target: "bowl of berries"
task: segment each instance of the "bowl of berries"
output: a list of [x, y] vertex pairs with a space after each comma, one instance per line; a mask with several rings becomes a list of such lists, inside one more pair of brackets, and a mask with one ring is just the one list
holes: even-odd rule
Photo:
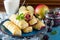
[[60, 8], [53, 8], [55, 9], [51, 9], [48, 14], [44, 15], [46, 16], [47, 24], [48, 26], [52, 25], [53, 26], [59, 26], [60, 24]]

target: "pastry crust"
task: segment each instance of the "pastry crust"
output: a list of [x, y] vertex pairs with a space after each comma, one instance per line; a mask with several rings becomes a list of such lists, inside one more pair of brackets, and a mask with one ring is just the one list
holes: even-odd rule
[[30, 27], [28, 27], [24, 29], [23, 30], [24, 33], [28, 33], [33, 31], [33, 29], [30, 25]]
[[33, 16], [34, 12], [34, 8], [31, 6], [27, 6], [27, 9]]
[[45, 27], [45, 25], [42, 21], [38, 20], [37, 24], [32, 27], [35, 29], [40, 30], [42, 30], [40, 29]]
[[37, 17], [36, 19], [34, 15], [33, 17], [29, 22], [30, 25], [33, 25], [37, 23]]
[[12, 14], [14, 15], [11, 15], [9, 19], [15, 24], [18, 26], [19, 26], [20, 29], [24, 29], [24, 28], [28, 27], [28, 23], [24, 20], [18, 20], [16, 19], [17, 15], [16, 14]]
[[3, 25], [14, 35], [19, 36], [23, 35], [22, 34], [22, 33], [18, 26], [17, 26], [10, 21], [6, 21], [6, 23], [5, 21]]

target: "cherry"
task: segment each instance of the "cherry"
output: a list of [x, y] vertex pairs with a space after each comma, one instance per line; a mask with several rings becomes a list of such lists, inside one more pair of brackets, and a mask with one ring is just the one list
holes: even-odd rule
[[25, 19], [26, 17], [26, 21], [29, 21], [31, 19], [31, 15], [30, 14], [26, 14]]

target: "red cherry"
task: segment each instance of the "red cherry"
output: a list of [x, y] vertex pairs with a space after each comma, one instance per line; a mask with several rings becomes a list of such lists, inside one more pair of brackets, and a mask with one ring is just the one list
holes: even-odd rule
[[26, 14], [25, 19], [26, 17], [26, 21], [29, 21], [31, 18], [30, 14]]

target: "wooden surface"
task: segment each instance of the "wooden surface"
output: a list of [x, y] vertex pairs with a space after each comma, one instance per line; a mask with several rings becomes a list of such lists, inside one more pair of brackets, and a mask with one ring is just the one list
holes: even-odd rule
[[26, 4], [34, 6], [34, 7], [39, 4], [47, 4], [45, 5], [49, 6], [49, 8], [51, 8], [60, 7], [60, 0], [28, 0], [30, 1], [27, 0], [26, 3]]
[[[36, 7], [36, 5], [41, 4], [46, 4], [49, 8], [53, 8], [60, 7], [60, 0], [26, 0], [25, 6], [26, 5], [33, 5], [31, 6]], [[0, 11], [4, 11], [4, 7], [3, 0], [0, 0]], [[21, 0], [21, 3], [19, 4], [22, 4], [23, 0]]]

